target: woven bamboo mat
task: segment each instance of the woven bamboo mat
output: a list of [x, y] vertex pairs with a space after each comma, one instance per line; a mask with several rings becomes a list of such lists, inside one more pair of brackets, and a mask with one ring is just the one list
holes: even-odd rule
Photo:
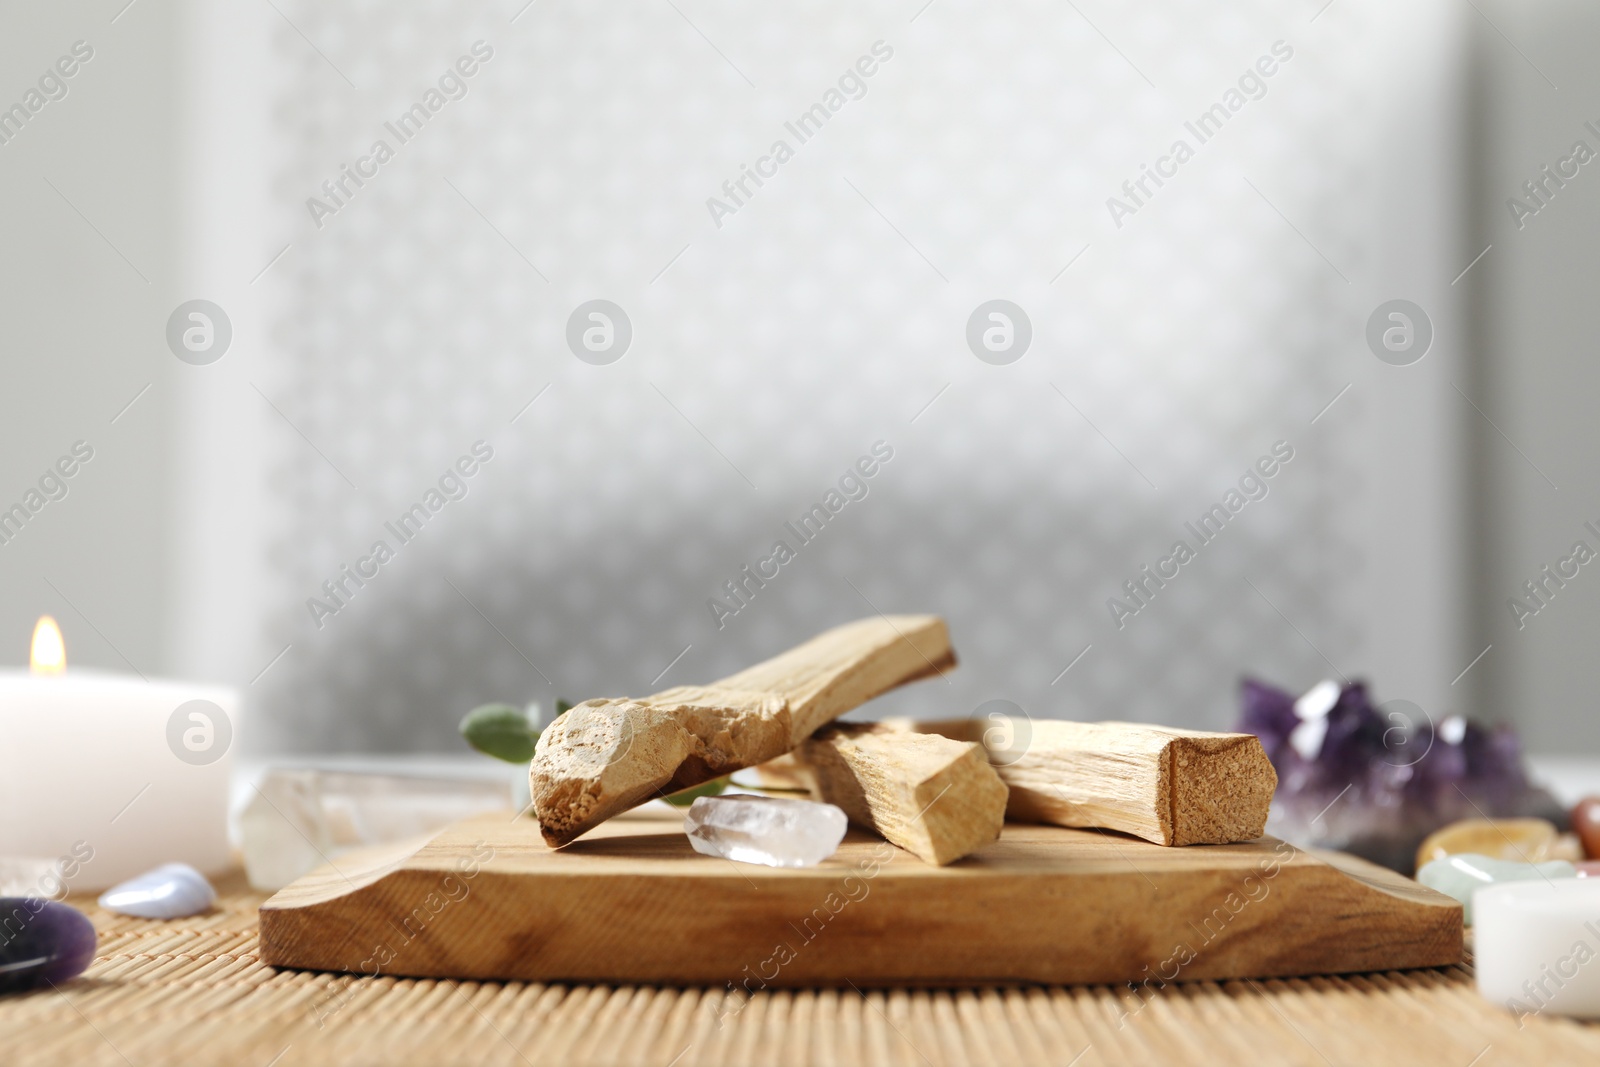
[[222, 882], [219, 909], [195, 919], [161, 923], [109, 915], [78, 899], [100, 930], [99, 957], [85, 976], [57, 989], [0, 998], [0, 1062], [7, 1064], [200, 1064], [293, 1067], [316, 1064], [631, 1064], [686, 1067], [691, 1064], [1073, 1064], [1132, 1063], [1441, 1064], [1482, 1067], [1494, 1064], [1592, 1062], [1600, 1055], [1600, 1028], [1561, 1019], [1529, 1018], [1520, 1029], [1512, 1016], [1478, 999], [1468, 968], [1302, 980], [1177, 983], [1142, 999], [1127, 989], [1038, 987], [933, 991], [790, 990], [737, 999], [724, 990], [375, 979], [275, 971], [256, 962], [256, 908], [262, 899], [236, 879]]

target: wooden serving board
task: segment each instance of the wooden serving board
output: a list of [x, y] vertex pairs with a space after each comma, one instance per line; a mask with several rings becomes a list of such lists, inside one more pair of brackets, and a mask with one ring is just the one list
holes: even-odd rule
[[1338, 854], [1308, 854], [1269, 837], [1246, 844], [1167, 848], [1115, 833], [1007, 823], [1000, 840], [950, 867], [934, 868], [877, 838], [853, 830], [834, 857], [814, 869], [771, 869], [696, 854], [676, 819], [616, 818], [558, 852], [546, 847], [533, 820], [492, 816], [461, 822], [421, 844], [348, 854], [280, 891], [260, 908], [261, 959], [276, 966], [406, 976], [744, 986], [989, 984], [1015, 981], [1084, 984], [1306, 975], [1448, 965], [1462, 957], [1462, 908], [1457, 902], [1374, 865]]

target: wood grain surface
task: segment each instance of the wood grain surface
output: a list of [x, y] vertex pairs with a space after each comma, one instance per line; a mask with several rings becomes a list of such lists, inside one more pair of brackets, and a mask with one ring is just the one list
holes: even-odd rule
[[1257, 737], [1249, 734], [1208, 732], [1126, 722], [1089, 723], [1057, 720], [1017, 720], [994, 725], [979, 719], [925, 721], [893, 720], [895, 726], [980, 743], [1010, 791], [1007, 818], [1072, 827], [1115, 829], [1163, 845], [1221, 844], [1254, 840], [1262, 835], [1278, 779]]
[[870, 723], [827, 726], [795, 750], [811, 772], [817, 799], [840, 807], [857, 826], [877, 832], [889, 841], [935, 865], [950, 864], [999, 838], [1007, 807], [1007, 789], [990, 764], [981, 745], [931, 734], [916, 733]]
[[795, 986], [1133, 982], [1150, 989], [1181, 980], [1318, 974], [1447, 965], [1461, 957], [1462, 912], [1458, 903], [1382, 869], [1345, 857], [1335, 863], [1268, 838], [1244, 844], [1166, 848], [1114, 833], [1007, 823], [1000, 840], [950, 867], [931, 867], [882, 840], [853, 831], [835, 856], [817, 868], [779, 871], [695, 854], [676, 820], [616, 819], [565, 849], [549, 850], [532, 820], [491, 817], [457, 824], [423, 845], [342, 858], [279, 892], [260, 908], [262, 960], [274, 965], [379, 975], [697, 984], [748, 991]]

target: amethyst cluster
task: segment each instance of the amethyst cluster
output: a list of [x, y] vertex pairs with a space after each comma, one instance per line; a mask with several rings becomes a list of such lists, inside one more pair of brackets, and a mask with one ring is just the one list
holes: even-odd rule
[[1322, 682], [1300, 697], [1250, 678], [1242, 681], [1240, 731], [1257, 734], [1279, 777], [1267, 832], [1293, 842], [1348, 851], [1410, 876], [1417, 848], [1430, 832], [1462, 818], [1540, 817], [1565, 829], [1566, 815], [1554, 796], [1529, 780], [1523, 766], [1520, 742], [1508, 726], [1489, 728], [1455, 715], [1435, 721], [1414, 704], [1399, 700], [1374, 707], [1364, 683]]

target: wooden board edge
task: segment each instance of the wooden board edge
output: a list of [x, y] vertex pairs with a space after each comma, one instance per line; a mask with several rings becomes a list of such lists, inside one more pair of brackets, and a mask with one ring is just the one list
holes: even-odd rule
[[[1390, 872], [1347, 856], [1295, 849], [1283, 859], [1282, 871], [1292, 879], [1273, 888], [1293, 890], [1213, 944], [1208, 939], [1194, 965], [1181, 968], [1172, 981], [1218, 981], [1375, 972], [1449, 966], [1463, 962], [1462, 912], [1458, 903]], [[293, 899], [261, 910], [261, 960], [266, 964], [301, 969], [407, 977], [564, 982], [616, 982], [715, 987], [738, 978], [725, 944], [717, 961], [680, 959], [675, 973], [660, 962], [635, 958], [625, 965], [590, 963], [568, 943], [563, 964], [539, 959], [537, 950], [497, 966], [448, 962], [449, 948], [430, 953], [427, 965], [379, 949], [394, 944], [451, 942], [451, 929], [469, 928], [483, 921], [441, 901], [431, 914], [417, 908], [403, 914], [387, 903], [415, 904], [434, 891], [449, 894], [449, 867], [408, 868], [374, 863], [375, 878], [320, 903], [294, 904]], [[788, 969], [763, 988], [883, 987], [978, 987], [1006, 984], [1049, 985], [1134, 984], [1161, 961], [1126, 955], [1117, 970], [1089, 970], [1067, 958], [1056, 961], [989, 959], [964, 974], [912, 969], [899, 973], [893, 958], [853, 959], [850, 974]], [[486, 869], [461, 876], [467, 892], [487, 891], [490, 899], [518, 896], [514, 883], [519, 875]], [[1330, 924], [1322, 931], [1295, 919], [1308, 902], [1326, 901], [1347, 894], [1323, 920]], [[582, 898], [597, 876], [576, 871], [552, 888], [560, 898]], [[1009, 880], [995, 880], [992, 899], [974, 906], [1005, 908], [1016, 890]], [[1283, 924], [1284, 944], [1275, 950], [1244, 947], [1249, 939], [1270, 936]], [[329, 905], [341, 895], [353, 906], [346, 915]], [[1247, 965], [1229, 959], [1233, 952], [1257, 957]], [[1235, 870], [1206, 897], [1231, 887]], [[756, 938], [733, 953], [753, 953]], [[527, 944], [541, 944], [556, 924]], [[1085, 877], [1087, 882], [1105, 881], [1103, 873]], [[1158, 906], [1163, 894], [1157, 890], [1149, 906]], [[1169, 922], [1161, 937], [1177, 931]]]
[[375, 882], [402, 866], [450, 828], [446, 827], [429, 834], [418, 835], [395, 842], [352, 849], [317, 867], [276, 892], [259, 906], [264, 909], [304, 906], [336, 898]]

